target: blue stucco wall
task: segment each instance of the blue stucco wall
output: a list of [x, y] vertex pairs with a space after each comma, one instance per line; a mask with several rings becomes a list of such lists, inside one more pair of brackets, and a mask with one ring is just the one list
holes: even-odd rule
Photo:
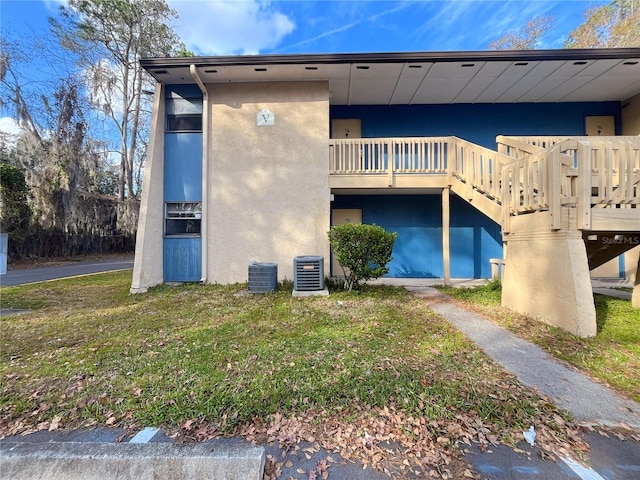
[[[164, 202], [171, 202], [187, 201], [192, 202], [202, 201], [202, 132], [165, 132], [164, 163]], [[202, 242], [199, 236], [165, 236], [163, 243], [163, 262], [164, 282], [186, 282], [199, 281], [201, 276]], [[166, 98], [178, 102], [175, 113], [180, 114], [184, 106], [185, 111], [192, 114], [194, 110], [202, 99], [202, 94], [196, 85], [178, 85], [166, 87]]]
[[489, 148], [495, 149], [495, 139], [497, 135], [585, 135], [585, 116], [614, 116], [616, 123], [616, 133], [620, 135], [620, 102], [592, 102], [588, 103], [521, 104], [473, 104], [370, 106], [331, 106], [331, 118], [362, 118], [362, 137], [451, 136], [455, 136]]
[[[364, 223], [377, 224], [389, 231], [396, 231], [398, 235], [393, 252], [393, 259], [389, 266], [389, 277], [439, 278], [443, 277], [442, 245], [442, 208], [440, 195], [336, 195], [331, 207], [362, 209]], [[452, 278], [489, 278], [491, 274], [489, 258], [502, 258], [501, 227], [453, 193], [451, 197], [450, 238], [451, 274]]]
[[[331, 118], [361, 118], [362, 137], [455, 136], [495, 150], [496, 135], [585, 135], [585, 116], [615, 116], [616, 133], [620, 133], [620, 102], [586, 103], [528, 104], [473, 104], [374, 106], [331, 106]], [[375, 223], [398, 233], [389, 275], [395, 277], [443, 277], [441, 199], [439, 195], [412, 196], [406, 195], [383, 195], [379, 196], [336, 196], [331, 208], [362, 208], [364, 223]], [[501, 231], [497, 224], [460, 198], [452, 194], [450, 232], [451, 276], [455, 278], [490, 278], [489, 258], [502, 258]]]
[[165, 133], [164, 201], [200, 201], [202, 197], [202, 133]]
[[197, 237], [181, 238], [164, 238], [163, 259], [164, 282], [192, 282], [201, 280], [201, 238]]

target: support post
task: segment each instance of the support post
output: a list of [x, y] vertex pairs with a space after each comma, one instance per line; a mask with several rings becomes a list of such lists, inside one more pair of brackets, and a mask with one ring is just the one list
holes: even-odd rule
[[451, 281], [450, 276], [450, 187], [448, 187], [443, 189], [442, 196], [442, 219], [443, 263], [443, 277], [445, 285], [450, 285]]
[[634, 286], [632, 293], [632, 306], [636, 308], [640, 308], [640, 255], [638, 259], [638, 264], [636, 270]]
[[539, 214], [530, 214], [514, 231], [520, 232], [534, 225], [541, 228], [520, 234], [510, 234], [508, 252], [508, 267], [504, 272], [504, 280], [502, 284], [502, 305], [522, 313], [543, 319], [548, 323], [582, 337], [591, 337], [597, 334], [596, 318], [586, 248], [582, 238], [575, 236], [555, 235], [550, 232], [544, 233], [542, 228], [548, 228], [549, 215], [544, 212]]

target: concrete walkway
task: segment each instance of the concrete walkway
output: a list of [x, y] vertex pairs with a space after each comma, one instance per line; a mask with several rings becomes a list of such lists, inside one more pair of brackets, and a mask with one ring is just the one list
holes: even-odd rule
[[[558, 406], [570, 412], [577, 421], [589, 424], [599, 424], [613, 426], [623, 423], [640, 429], [640, 404], [621, 397], [605, 386], [592, 380], [575, 369], [560, 362], [536, 346], [521, 339], [506, 329], [495, 324], [480, 315], [458, 307], [448, 297], [429, 285], [435, 284], [431, 280], [411, 279], [390, 279], [386, 282], [380, 282], [404, 287], [418, 297], [424, 299], [428, 306], [453, 324], [505, 369], [513, 374], [524, 384], [549, 397]], [[472, 285], [473, 281], [454, 281], [454, 285]]]

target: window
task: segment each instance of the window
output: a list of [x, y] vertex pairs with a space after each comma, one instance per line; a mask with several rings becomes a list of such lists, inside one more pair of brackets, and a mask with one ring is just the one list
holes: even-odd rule
[[166, 99], [166, 131], [202, 131], [202, 98], [186, 98], [174, 96]]
[[167, 115], [167, 131], [202, 131], [202, 115]]
[[165, 205], [165, 236], [201, 236], [201, 219], [202, 215], [201, 210], [201, 202], [167, 202]]

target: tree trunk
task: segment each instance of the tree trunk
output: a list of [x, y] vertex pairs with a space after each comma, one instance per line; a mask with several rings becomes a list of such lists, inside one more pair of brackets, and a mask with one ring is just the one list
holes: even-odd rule
[[128, 175], [127, 179], [128, 183], [128, 193], [130, 198], [135, 198], [133, 176], [134, 164], [136, 153], [138, 132], [140, 117], [140, 109], [142, 89], [142, 71], [138, 64], [135, 68], [135, 89], [134, 98], [135, 105], [133, 109], [133, 113], [130, 145], [129, 154]]

